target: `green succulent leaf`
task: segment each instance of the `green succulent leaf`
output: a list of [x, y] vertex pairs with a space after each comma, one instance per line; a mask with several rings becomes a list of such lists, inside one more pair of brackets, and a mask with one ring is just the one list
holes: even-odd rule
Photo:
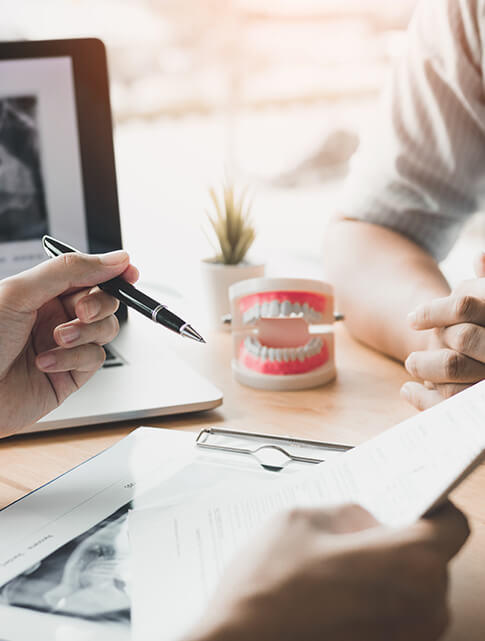
[[247, 198], [247, 189], [243, 189], [237, 197], [235, 187], [227, 181], [223, 187], [221, 198], [213, 187], [209, 188], [209, 195], [214, 207], [214, 212], [205, 211], [215, 234], [220, 251], [216, 256], [216, 260], [220, 260], [225, 264], [237, 264], [243, 261], [255, 238], [255, 230], [250, 215], [252, 207], [252, 201]]

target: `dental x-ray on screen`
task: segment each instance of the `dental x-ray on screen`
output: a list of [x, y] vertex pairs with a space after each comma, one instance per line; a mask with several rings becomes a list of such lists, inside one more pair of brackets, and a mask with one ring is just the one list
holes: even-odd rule
[[40, 243], [41, 236], [48, 233], [77, 242], [81, 249], [87, 249], [87, 236], [74, 85], [71, 58], [64, 56], [51, 58], [0, 60], [0, 278], [6, 277], [32, 266], [45, 259]]

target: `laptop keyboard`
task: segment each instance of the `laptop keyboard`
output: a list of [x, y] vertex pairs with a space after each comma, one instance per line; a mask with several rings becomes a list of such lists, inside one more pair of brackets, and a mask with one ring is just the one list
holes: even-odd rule
[[106, 353], [106, 359], [103, 365], [104, 368], [108, 368], [112, 367], [121, 366], [125, 364], [121, 357], [117, 355], [111, 347], [104, 345], [104, 349]]

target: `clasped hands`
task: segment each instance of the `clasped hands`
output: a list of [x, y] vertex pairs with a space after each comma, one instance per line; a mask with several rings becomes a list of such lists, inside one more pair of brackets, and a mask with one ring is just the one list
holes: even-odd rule
[[417, 308], [408, 318], [411, 327], [417, 331], [429, 330], [428, 349], [411, 353], [406, 360], [405, 367], [412, 376], [423, 383], [409, 382], [401, 388], [401, 395], [419, 410], [423, 410], [461, 391], [467, 387], [485, 378], [485, 254], [481, 254], [475, 261], [476, 279], [464, 281], [447, 297], [435, 299]]

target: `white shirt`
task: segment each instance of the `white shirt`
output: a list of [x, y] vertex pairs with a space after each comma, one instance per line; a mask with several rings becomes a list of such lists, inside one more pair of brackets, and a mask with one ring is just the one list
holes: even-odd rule
[[410, 25], [403, 55], [393, 70], [391, 81], [381, 101], [374, 127], [368, 133], [354, 159], [339, 212], [345, 216], [386, 226], [412, 239], [439, 260], [446, 256], [466, 219], [478, 210], [485, 193], [485, 0], [421, 0]]

